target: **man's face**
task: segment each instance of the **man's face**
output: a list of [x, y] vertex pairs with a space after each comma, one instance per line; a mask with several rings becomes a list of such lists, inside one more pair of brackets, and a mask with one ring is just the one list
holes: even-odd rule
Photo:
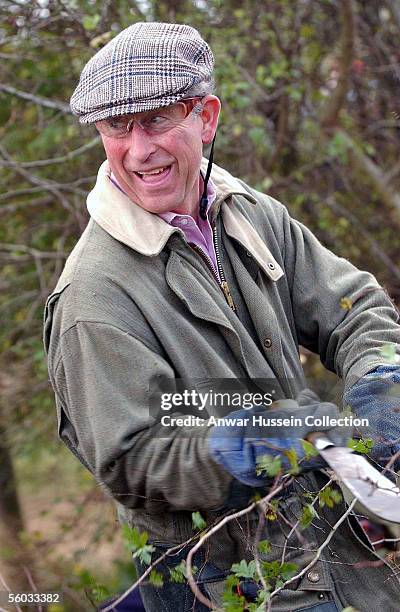
[[114, 138], [101, 134], [110, 167], [119, 185], [130, 199], [145, 210], [156, 214], [170, 211], [197, 216], [201, 185], [199, 181], [203, 145], [211, 142], [217, 126], [220, 103], [216, 96], [206, 96], [202, 101], [203, 109], [198, 113], [191, 112], [182, 122], [166, 132], [155, 135], [150, 135], [135, 124], [131, 132], [122, 138]]

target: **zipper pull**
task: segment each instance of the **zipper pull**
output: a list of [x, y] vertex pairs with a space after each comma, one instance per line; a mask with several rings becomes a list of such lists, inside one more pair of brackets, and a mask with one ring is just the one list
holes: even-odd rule
[[236, 310], [232, 296], [230, 292], [229, 286], [226, 280], [221, 282], [221, 287], [227, 302], [230, 308], [234, 311]]

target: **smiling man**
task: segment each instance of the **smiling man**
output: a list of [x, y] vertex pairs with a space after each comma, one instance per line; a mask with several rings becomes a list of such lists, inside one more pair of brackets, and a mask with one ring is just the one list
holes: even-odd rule
[[[337, 426], [338, 408], [320, 400], [307, 388], [299, 356], [299, 344], [319, 354], [324, 365], [344, 379], [346, 399], [370, 425], [369, 435], [379, 436], [378, 459], [383, 462], [399, 450], [398, 366], [383, 364], [381, 348], [389, 343], [400, 354], [398, 317], [390, 300], [372, 276], [331, 253], [278, 202], [246, 185], [202, 156], [203, 146], [214, 142], [221, 102], [213, 93], [213, 54], [196, 29], [181, 24], [136, 23], [118, 35], [87, 62], [70, 104], [82, 123], [97, 125], [108, 158], [100, 167], [95, 187], [88, 196], [89, 224], [73, 251], [45, 309], [45, 340], [51, 381], [55, 392], [60, 437], [117, 502], [120, 519], [148, 533], [153, 561], [171, 547], [193, 540], [192, 512], [200, 511], [210, 526], [232, 508], [243, 508], [257, 491], [264, 495], [272, 485], [268, 477], [257, 473], [257, 461], [262, 455], [281, 456], [283, 472], [290, 467], [286, 452], [295, 448], [302, 471], [282, 494], [276, 521], [266, 521], [261, 537], [272, 543], [261, 555], [266, 563], [280, 561], [283, 549], [299, 571], [311, 566], [272, 599], [273, 612], [303, 610], [334, 612], [350, 605], [365, 612], [398, 610], [400, 583], [387, 564], [378, 561], [355, 519], [343, 522], [325, 549], [322, 544], [346, 508], [343, 502], [332, 508], [325, 506], [299, 539], [295, 525], [303, 510], [305, 491], [318, 492], [326, 483], [319, 459], [305, 460], [302, 439], [320, 429], [337, 445], [345, 445], [351, 430]], [[173, 550], [157, 567], [165, 579], [162, 589], [145, 582], [140, 588], [147, 611], [185, 612], [220, 607], [224, 582], [233, 563], [253, 559], [259, 514], [255, 511], [223, 526], [194, 557], [201, 602], [186, 584], [170, 581], [171, 573], [186, 558], [190, 544]], [[248, 381], [246, 402], [229, 410], [230, 419], [224, 420], [212, 401], [214, 381]], [[165, 405], [154, 411], [150, 391], [168, 381], [168, 397], [181, 399], [169, 408], [166, 428], [159, 424]], [[245, 610], [249, 601], [256, 601], [262, 588], [256, 577], [242, 582], [232, 595]], [[190, 412], [182, 398], [195, 397], [207, 394], [207, 409], [192, 402], [193, 425], [179, 425]], [[293, 423], [292, 427], [251, 426], [253, 410], [259, 419], [268, 412], [269, 423]], [[178, 387], [182, 380], [194, 382], [195, 391]], [[344, 295], [353, 306], [346, 310], [339, 306]], [[255, 400], [260, 397], [270, 400], [262, 405]], [[139, 573], [147, 568], [136, 561]], [[320, 559], [314, 555], [322, 545]]]

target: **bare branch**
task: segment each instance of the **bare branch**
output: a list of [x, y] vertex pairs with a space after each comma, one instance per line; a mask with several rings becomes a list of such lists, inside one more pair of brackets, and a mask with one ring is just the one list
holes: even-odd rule
[[[59, 257], [61, 253], [55, 252], [50, 252], [40, 251], [36, 249], [23, 244], [14, 244], [0, 243], [0, 251], [4, 250], [8, 252], [17, 251], [28, 253], [36, 259], [53, 259]], [[61, 254], [65, 257], [67, 257], [66, 253]]]
[[293, 478], [285, 479], [280, 485], [276, 485], [278, 478], [276, 478], [272, 486], [270, 493], [260, 500], [252, 503], [247, 507], [232, 514], [226, 516], [200, 538], [198, 542], [189, 552], [186, 562], [186, 573], [188, 582], [193, 592], [199, 601], [210, 609], [213, 609], [213, 605], [210, 600], [203, 595], [198, 588], [194, 580], [192, 568], [192, 559], [197, 550], [202, 547], [207, 540], [227, 523], [247, 514], [257, 507], [265, 505], [276, 495], [293, 481]]
[[[0, 206], [0, 215], [2, 214], [15, 213], [18, 209], [22, 208], [26, 208], [38, 206], [45, 206], [54, 203], [54, 199], [53, 195], [48, 197], [38, 198], [17, 203]], [[12, 197], [9, 194], [13, 192], [9, 192], [6, 194], [1, 194], [5, 196]], [[0, 199], [1, 202], [1, 196]]]
[[307, 573], [315, 564], [321, 556], [322, 552], [327, 546], [332, 539], [335, 533], [340, 526], [351, 512], [354, 506], [358, 502], [355, 497], [351, 503], [332, 528], [327, 537], [318, 549], [315, 556], [306, 567], [297, 574], [291, 578], [286, 581], [283, 585], [273, 591], [270, 595], [270, 603], [273, 597], [278, 593], [289, 584], [297, 580]]
[[387, 4], [389, 5], [392, 15], [398, 29], [400, 30], [400, 6], [398, 2], [398, 0], [387, 0]]
[[349, 75], [353, 59], [354, 43], [354, 10], [352, 0], [340, 0], [340, 9], [342, 25], [342, 29], [340, 43], [340, 53], [338, 71], [339, 72], [337, 85], [332, 94], [328, 99], [326, 104], [321, 113], [320, 122], [323, 128], [330, 127], [337, 124], [338, 116], [339, 112], [345, 101], [348, 87]]
[[345, 143], [347, 144], [351, 160], [356, 168], [362, 174], [366, 177], [384, 204], [389, 208], [396, 211], [397, 214], [400, 215], [400, 195], [391, 187], [387, 183], [385, 175], [379, 166], [372, 161], [369, 157], [347, 132], [340, 130], [340, 133]]
[[362, 235], [369, 243], [373, 252], [384, 264], [396, 278], [400, 281], [400, 270], [386, 253], [382, 249], [379, 244], [367, 230], [363, 226], [359, 219], [350, 211], [338, 203], [333, 197], [326, 198], [326, 204], [335, 211], [347, 218], [356, 228], [358, 233]]
[[0, 166], [13, 168], [17, 167], [24, 168], [30, 168], [46, 166], [56, 164], [64, 163], [87, 152], [101, 143], [101, 138], [97, 136], [86, 144], [73, 151], [69, 152], [63, 156], [48, 159], [23, 162], [12, 160], [0, 160]]
[[38, 105], [60, 111], [65, 114], [72, 114], [71, 110], [68, 104], [55, 100], [51, 100], [47, 98], [40, 96], [34, 95], [24, 91], [19, 90], [11, 86], [0, 84], [0, 91], [16, 96], [34, 103]]

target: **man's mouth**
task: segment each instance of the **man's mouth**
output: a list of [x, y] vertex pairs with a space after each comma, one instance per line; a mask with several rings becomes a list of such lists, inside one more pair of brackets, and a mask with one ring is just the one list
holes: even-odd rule
[[169, 173], [171, 166], [169, 165], [142, 172], [135, 172], [135, 174], [141, 178], [144, 182], [153, 183], [157, 182]]

